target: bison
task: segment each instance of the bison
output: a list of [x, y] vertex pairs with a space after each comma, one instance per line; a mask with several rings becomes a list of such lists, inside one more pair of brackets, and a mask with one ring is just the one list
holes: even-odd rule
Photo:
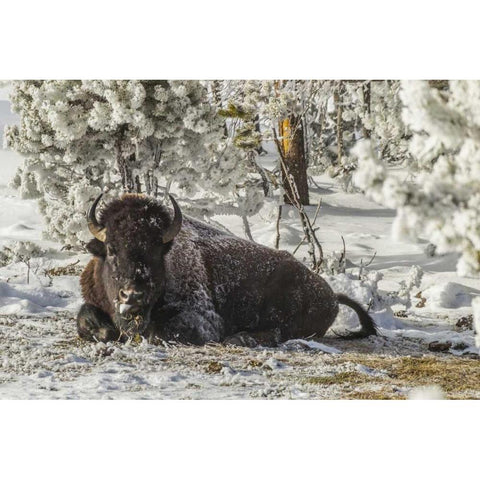
[[356, 302], [344, 295], [334, 293], [326, 281], [314, 273], [287, 252], [276, 250], [236, 237], [188, 216], [182, 216], [181, 210], [172, 196], [173, 214], [156, 200], [143, 195], [127, 194], [107, 204], [97, 218], [96, 209], [102, 195], [94, 201], [87, 215], [89, 228], [94, 237], [86, 246], [93, 257], [82, 273], [80, 282], [85, 302], [78, 313], [77, 324], [79, 335], [84, 339], [96, 341], [126, 340], [140, 335], [151, 341], [158, 339], [200, 345], [210, 342], [224, 342], [252, 346], [259, 344], [272, 346], [293, 338], [324, 335], [337, 316], [339, 304], [344, 304], [356, 310], [362, 329], [351, 333], [350, 337], [362, 337], [376, 334], [375, 324], [365, 310]]

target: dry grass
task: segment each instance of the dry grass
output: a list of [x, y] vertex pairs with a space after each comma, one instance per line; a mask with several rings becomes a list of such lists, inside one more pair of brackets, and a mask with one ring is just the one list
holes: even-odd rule
[[223, 367], [224, 367], [220, 362], [216, 361], [210, 361], [205, 368], [205, 372], [208, 373], [214, 374], [216, 373], [220, 373]]
[[364, 384], [372, 379], [367, 375], [356, 372], [350, 371], [346, 371], [327, 376], [318, 376], [308, 377], [303, 381], [306, 383], [318, 385], [331, 385], [346, 384], [353, 385]]
[[393, 391], [385, 388], [378, 390], [355, 391], [348, 393], [345, 397], [345, 399], [360, 400], [393, 400], [406, 399], [407, 397], [403, 394], [397, 391]]
[[448, 393], [460, 393], [477, 389], [480, 384], [480, 362], [476, 359], [455, 359], [443, 360], [433, 357], [413, 358], [409, 357], [405, 357], [394, 363], [393, 368], [393, 375], [400, 380], [410, 383], [421, 384], [434, 384], [439, 385], [442, 389]]
[[79, 265], [79, 259], [76, 262], [63, 266], [56, 267], [45, 270], [45, 275], [51, 277], [68, 275], [69, 276], [78, 276], [83, 272], [84, 266]]
[[479, 390], [480, 382], [480, 359], [468, 359], [449, 356], [440, 356], [426, 355], [419, 357], [404, 356], [394, 357], [357, 354], [346, 354], [340, 357], [331, 357], [332, 364], [351, 362], [363, 365], [377, 371], [381, 371], [384, 375], [371, 376], [354, 371], [344, 372], [325, 377], [311, 377], [307, 382], [320, 385], [342, 385], [355, 386], [355, 391], [346, 393], [344, 398], [375, 399], [396, 399], [405, 398], [407, 392], [412, 388], [429, 385], [436, 385], [442, 388], [448, 398], [455, 399], [480, 398]]

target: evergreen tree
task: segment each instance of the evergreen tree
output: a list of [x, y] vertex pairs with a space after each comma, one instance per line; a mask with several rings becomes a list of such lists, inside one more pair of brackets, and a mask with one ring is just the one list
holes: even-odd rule
[[333, 105], [327, 115], [324, 131], [326, 133], [317, 143], [324, 144], [320, 158], [314, 160], [317, 172], [326, 171], [333, 177], [337, 178], [343, 189], [347, 191], [353, 190], [357, 187], [352, 183], [352, 176], [357, 168], [357, 158], [349, 152], [361, 139], [370, 139], [376, 151], [379, 151], [383, 162], [390, 164], [401, 164], [409, 159], [408, 140], [409, 132], [402, 119], [402, 103], [399, 95], [400, 81], [355, 81], [348, 81], [332, 82], [333, 92]]
[[206, 86], [197, 81], [21, 81], [15, 82], [11, 100], [13, 109], [21, 115], [21, 124], [6, 128], [6, 145], [24, 156], [26, 161], [14, 181], [24, 197], [39, 198], [40, 209], [46, 220], [48, 237], [73, 245], [89, 239], [84, 227], [84, 213], [95, 196], [102, 190], [113, 196], [122, 192], [142, 192], [155, 196], [160, 196], [160, 187], [167, 191], [172, 184], [181, 189], [188, 205], [200, 207], [195, 197], [203, 197], [202, 213], [211, 215], [218, 204], [233, 213], [239, 210], [255, 213], [258, 203], [246, 205], [239, 186], [250, 172], [247, 160], [230, 146], [224, 135], [223, 122], [212, 105], [208, 102]]
[[402, 82], [401, 97], [404, 104], [403, 119], [413, 133], [408, 147], [412, 158], [408, 165], [409, 175], [406, 180], [391, 173], [369, 142], [358, 146], [356, 153], [361, 161], [356, 181], [372, 199], [398, 210], [393, 230], [397, 236], [425, 237], [437, 247], [437, 252], [459, 252], [461, 256], [457, 265], [459, 275], [479, 275], [480, 269], [480, 81], [450, 81], [448, 89], [432, 85], [425, 81]]

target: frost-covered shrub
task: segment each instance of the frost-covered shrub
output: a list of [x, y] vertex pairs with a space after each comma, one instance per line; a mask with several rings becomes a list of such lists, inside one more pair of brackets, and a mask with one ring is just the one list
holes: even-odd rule
[[458, 252], [462, 255], [456, 268], [460, 275], [480, 275], [480, 81], [449, 81], [449, 90], [439, 90], [422, 81], [402, 82], [401, 96], [405, 105], [404, 119], [413, 133], [409, 148], [413, 158], [409, 167], [411, 175], [407, 180], [392, 174], [379, 157], [379, 153], [367, 142], [357, 146], [355, 153], [359, 159], [360, 167], [354, 181], [373, 199], [389, 207], [398, 209], [393, 229], [396, 237], [424, 237], [437, 246], [437, 253]]
[[0, 250], [0, 266], [5, 266], [12, 263], [23, 262], [35, 257], [39, 257], [45, 254], [47, 252], [36, 244], [29, 241], [18, 241], [16, 242], [12, 242], [4, 246], [2, 250]]
[[3, 267], [11, 263], [12, 262], [11, 257], [11, 255], [9, 251], [4, 249], [5, 250], [0, 250], [0, 267]]
[[[333, 275], [322, 274], [322, 276], [329, 284], [335, 292], [344, 294], [355, 300], [368, 310], [379, 310], [383, 308], [379, 301], [378, 285], [378, 281], [381, 277], [380, 273], [377, 280], [376, 272], [365, 273], [364, 277], [360, 279], [357, 275], [347, 271], [347, 273], [340, 273]], [[355, 329], [358, 325], [358, 317], [354, 311], [348, 308], [342, 306], [340, 309], [340, 314], [337, 318], [333, 328], [335, 330], [340, 329]]]
[[363, 267], [360, 268], [358, 276], [353, 272], [347, 273], [336, 271], [331, 274], [340, 275], [345, 275], [350, 279], [351, 283], [356, 285], [363, 291], [363, 302], [371, 305], [373, 309], [377, 310], [399, 304], [404, 306], [409, 309], [411, 305], [411, 300], [414, 288], [419, 288], [423, 275], [423, 270], [418, 266], [412, 266], [406, 279], [400, 282], [398, 290], [384, 292], [379, 290], [379, 283], [383, 278], [383, 273]]
[[365, 305], [369, 305], [376, 309], [384, 306], [381, 301], [381, 297], [379, 292], [378, 283], [383, 277], [382, 273], [373, 270], [369, 272], [365, 270], [361, 278], [352, 272], [338, 273], [334, 275], [322, 274], [322, 275], [332, 287], [335, 292], [343, 293]]
[[405, 304], [406, 308], [410, 308], [411, 304], [411, 298], [412, 292], [414, 288], [419, 288], [424, 274], [423, 269], [417, 265], [413, 265], [410, 270], [407, 279], [400, 282], [400, 287], [397, 295]]
[[17, 242], [12, 242], [4, 246], [2, 250], [0, 250], [0, 266], [2, 267], [14, 263], [18, 263], [20, 262], [25, 264], [27, 268], [27, 283], [29, 283], [29, 277], [32, 259], [44, 256], [48, 252], [36, 244], [29, 241], [15, 241]]
[[210, 209], [222, 203], [234, 206], [237, 199], [236, 186], [244, 180], [249, 170], [248, 163], [239, 151], [233, 149], [224, 136], [222, 120], [207, 100], [207, 88], [198, 81], [124, 81], [103, 80], [61, 81], [13, 81], [12, 107], [21, 117], [20, 125], [7, 127], [5, 135], [6, 145], [24, 156], [25, 162], [12, 183], [20, 189], [23, 197], [39, 199], [40, 209], [46, 220], [48, 237], [76, 246], [90, 237], [85, 227], [84, 212], [102, 189], [113, 197], [124, 191], [145, 193], [159, 197], [161, 187], [168, 189], [173, 185], [180, 189], [187, 205], [200, 195], [210, 199]]
[[371, 297], [370, 303], [376, 308], [383, 308], [385, 305], [384, 297], [380, 295], [378, 284], [383, 278], [383, 273], [373, 270], [366, 270], [364, 274], [360, 280], [365, 287], [370, 291]]
[[345, 273], [346, 261], [345, 256], [343, 252], [332, 251], [328, 254], [324, 256], [322, 266], [322, 271], [330, 275], [335, 275], [341, 273]]

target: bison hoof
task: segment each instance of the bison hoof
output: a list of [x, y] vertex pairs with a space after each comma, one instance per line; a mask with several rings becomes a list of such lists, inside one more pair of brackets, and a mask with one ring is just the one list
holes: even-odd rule
[[252, 336], [246, 332], [240, 332], [236, 334], [228, 337], [222, 342], [225, 344], [233, 345], [252, 348], [256, 347], [258, 344], [256, 340]]
[[119, 331], [114, 326], [107, 314], [93, 305], [85, 304], [81, 308], [77, 318], [77, 330], [81, 338], [89, 341], [106, 342], [118, 340], [120, 336]]

